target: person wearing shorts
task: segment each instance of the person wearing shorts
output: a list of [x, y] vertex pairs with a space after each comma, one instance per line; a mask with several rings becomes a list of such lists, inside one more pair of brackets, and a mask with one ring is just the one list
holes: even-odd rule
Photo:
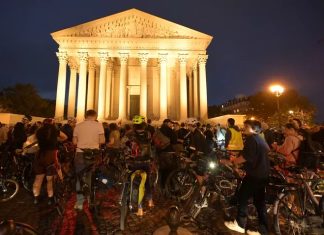
[[34, 173], [36, 174], [33, 186], [34, 204], [39, 204], [39, 197], [42, 183], [46, 175], [47, 184], [48, 204], [50, 205], [54, 203], [53, 197], [54, 193], [53, 188], [53, 176], [57, 174], [57, 170], [59, 169], [59, 164], [57, 158], [57, 147], [58, 141], [63, 141], [67, 139], [67, 136], [61, 131], [57, 130], [52, 119], [45, 119], [42, 126], [36, 133], [36, 137], [38, 142], [39, 150], [35, 157], [34, 164]]

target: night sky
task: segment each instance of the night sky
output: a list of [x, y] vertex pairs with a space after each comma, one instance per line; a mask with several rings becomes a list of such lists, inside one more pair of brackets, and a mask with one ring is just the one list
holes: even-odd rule
[[5, 0], [0, 2], [0, 27], [1, 31], [0, 56], [0, 76], [1, 80], [0, 89], [18, 83], [31, 83], [35, 85], [42, 96], [51, 99], [55, 98], [58, 67], [58, 61], [55, 54], [58, 47], [51, 37], [50, 33], [126, 10], [135, 8], [210, 35], [215, 37], [207, 50], [209, 56], [207, 67], [208, 105], [219, 104], [240, 94], [250, 95], [260, 90], [265, 90], [272, 81], [279, 81], [286, 86], [294, 87], [302, 94], [310, 98], [316, 105], [319, 111], [317, 121], [324, 121], [324, 0], [168, 0], [9, 0]]

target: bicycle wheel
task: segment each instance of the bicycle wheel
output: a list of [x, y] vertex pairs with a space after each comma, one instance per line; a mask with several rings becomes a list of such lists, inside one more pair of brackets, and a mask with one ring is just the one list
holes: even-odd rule
[[123, 232], [125, 230], [126, 218], [127, 218], [128, 206], [128, 192], [127, 194], [128, 188], [127, 190], [126, 185], [122, 193], [122, 196], [120, 204], [120, 228]]
[[17, 181], [10, 179], [0, 179], [0, 201], [3, 202], [7, 201], [13, 198], [17, 193], [19, 189], [19, 185]]
[[194, 191], [195, 187], [194, 187], [197, 180], [196, 179], [195, 175], [191, 173], [191, 172], [184, 169], [181, 169], [171, 172], [166, 181], [166, 186], [165, 184], [166, 190], [168, 195], [179, 200], [186, 200], [191, 196]]
[[305, 223], [305, 215], [303, 211], [304, 206], [301, 198], [297, 191], [289, 191], [285, 193], [280, 193], [276, 201], [275, 201], [273, 210], [274, 216], [274, 230], [277, 235], [294, 234], [306, 234], [305, 231], [307, 225]]
[[16, 222], [12, 220], [5, 220], [7, 221], [2, 221], [0, 224], [0, 234], [11, 234], [28, 235], [38, 235], [39, 233], [30, 225], [24, 223]]

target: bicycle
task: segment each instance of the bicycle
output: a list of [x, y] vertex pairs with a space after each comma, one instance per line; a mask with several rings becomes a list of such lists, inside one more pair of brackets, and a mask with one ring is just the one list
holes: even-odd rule
[[13, 220], [5, 220], [0, 222], [0, 234], [3, 235], [21, 234], [22, 235], [37, 235], [39, 234], [36, 229], [32, 227], [32, 226], [25, 223], [17, 222]]
[[[18, 149], [12, 152], [5, 150], [2, 153], [3, 162], [3, 166], [5, 170], [7, 173], [7, 177], [15, 180], [22, 184], [22, 185], [27, 191], [32, 192], [32, 189], [35, 176], [33, 172], [33, 166], [32, 166], [34, 158], [34, 154], [26, 154], [24, 153], [24, 149]], [[34, 145], [33, 143], [32, 145], [25, 147], [28, 148]]]
[[12, 179], [7, 178], [4, 167], [3, 167], [1, 163], [0, 168], [0, 202], [5, 202], [10, 200], [11, 199], [18, 193], [19, 189], [19, 185], [17, 181]]
[[274, 213], [274, 227], [275, 233], [279, 235], [284, 234], [324, 234], [324, 223], [323, 219], [324, 213], [323, 208], [324, 198], [324, 194], [314, 194], [312, 186], [317, 183], [323, 184], [323, 179], [317, 177], [315, 173], [296, 167], [289, 169], [294, 174], [287, 176], [293, 179], [293, 182], [287, 183], [281, 193], [277, 197], [277, 199], [274, 204], [273, 215]]
[[[133, 157], [123, 155], [121, 158], [121, 165], [123, 165], [121, 174], [122, 178], [122, 187], [121, 194], [119, 202], [120, 206], [120, 230], [123, 231], [125, 230], [128, 211], [132, 211], [138, 204], [138, 198], [140, 183], [137, 179], [141, 177], [141, 183], [147, 184], [143, 177], [145, 173], [146, 179], [149, 178], [150, 184], [148, 187], [156, 186], [158, 179], [158, 168], [154, 166], [156, 164], [154, 159], [145, 161], [137, 161]], [[151, 168], [149, 173], [143, 170], [134, 170], [134, 166], [137, 164], [144, 164], [150, 164]]]

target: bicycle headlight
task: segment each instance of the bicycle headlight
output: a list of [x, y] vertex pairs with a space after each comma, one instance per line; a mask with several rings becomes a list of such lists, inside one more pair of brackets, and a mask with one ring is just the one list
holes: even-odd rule
[[217, 165], [216, 164], [215, 162], [209, 162], [209, 168], [211, 169], [215, 169]]

